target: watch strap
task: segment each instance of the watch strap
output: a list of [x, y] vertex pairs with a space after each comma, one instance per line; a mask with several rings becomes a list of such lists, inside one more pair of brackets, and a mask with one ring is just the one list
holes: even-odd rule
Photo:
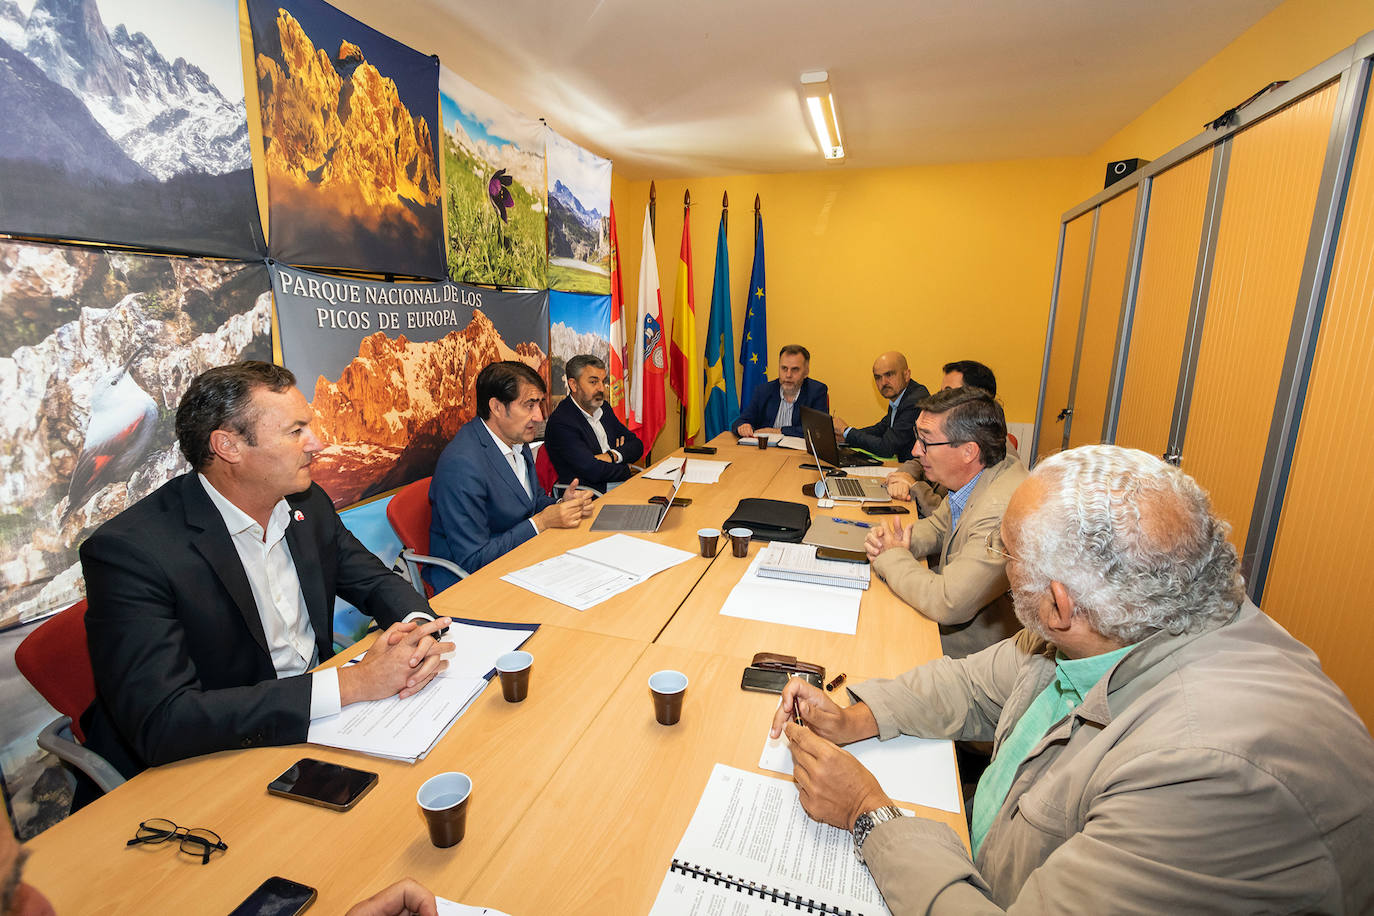
[[865, 862], [862, 851], [862, 847], [868, 836], [879, 824], [905, 816], [903, 811], [894, 806], [888, 805], [879, 807], [859, 815], [856, 819], [852, 832], [853, 845], [856, 858], [861, 862]]

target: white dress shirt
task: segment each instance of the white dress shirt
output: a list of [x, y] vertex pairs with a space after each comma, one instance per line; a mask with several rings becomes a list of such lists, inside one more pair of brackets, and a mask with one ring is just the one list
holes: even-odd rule
[[[505, 443], [491, 428], [484, 420], [482, 424], [506, 459], [522, 486], [527, 496], [533, 501], [533, 495], [523, 453], [523, 448], [517, 451]], [[532, 518], [527, 520], [537, 536], [540, 530]]]
[[800, 388], [795, 398], [788, 400], [785, 394], [781, 394], [779, 407], [773, 425], [780, 430], [787, 426], [795, 425], [794, 420], [795, 403], [800, 393]]
[[622, 463], [624, 459], [621, 454], [610, 446], [604, 427], [600, 421], [604, 407], [598, 407], [594, 413], [588, 413], [572, 398], [574, 404], [587, 422], [592, 430], [599, 446], [599, 453], [609, 453], [617, 463]]
[[[279, 678], [304, 674], [318, 663], [315, 639], [295, 565], [284, 536], [291, 520], [289, 504], [283, 498], [274, 506], [266, 530], [216, 490], [204, 475], [198, 475], [200, 482], [223, 519], [247, 577], [262, 624], [273, 665]], [[341, 708], [337, 669], [332, 668], [312, 673], [310, 719], [337, 714]]]

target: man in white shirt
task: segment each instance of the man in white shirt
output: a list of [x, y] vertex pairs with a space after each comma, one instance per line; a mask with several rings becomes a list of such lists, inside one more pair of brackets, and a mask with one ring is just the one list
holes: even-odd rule
[[[169, 482], [98, 529], [80, 548], [89, 604], [85, 625], [98, 696], [83, 718], [88, 744], [128, 777], [149, 766], [230, 748], [303, 742], [311, 719], [335, 714], [352, 702], [416, 694], [446, 665], [439, 656], [453, 645], [435, 641], [447, 619], [434, 620], [426, 601], [390, 571], [344, 527], [326, 493], [311, 482], [310, 464], [322, 445], [310, 427], [314, 415], [288, 369], [250, 361], [209, 370], [192, 381], [177, 412], [177, 440], [194, 470]], [[335, 596], [341, 596], [388, 628], [360, 665], [307, 673], [333, 654], [332, 617]]]

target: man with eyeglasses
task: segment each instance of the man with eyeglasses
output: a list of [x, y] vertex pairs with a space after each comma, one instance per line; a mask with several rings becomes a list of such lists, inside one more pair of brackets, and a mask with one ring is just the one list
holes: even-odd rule
[[[943, 651], [952, 658], [964, 657], [1004, 638], [1019, 630], [1009, 597], [1003, 559], [989, 555], [985, 548], [988, 535], [999, 526], [1008, 499], [1027, 474], [1018, 459], [1006, 455], [1006, 426], [1002, 406], [981, 388], [963, 387], [942, 390], [922, 401], [915, 425], [915, 456], [928, 480], [946, 488], [949, 495], [932, 514], [909, 525], [874, 526], [865, 544], [873, 569], [899, 597], [939, 624]], [[930, 556], [929, 568], [919, 561]]]
[[[983, 546], [1005, 560], [1023, 632], [967, 659], [932, 661], [894, 679], [853, 684], [847, 708], [797, 678], [785, 688], [771, 730], [789, 737], [800, 799], [811, 817], [853, 832], [856, 853], [866, 863], [892, 913], [1099, 912], [1162, 913], [1374, 913], [1374, 740], [1338, 687], [1325, 676], [1315, 655], [1247, 600], [1229, 525], [1214, 515], [1206, 493], [1181, 470], [1143, 452], [1100, 444], [1061, 452], [1042, 461], [1009, 503], [998, 536]], [[898, 734], [995, 742], [993, 759], [977, 787], [970, 828], [972, 858], [949, 827], [899, 811], [872, 775], [837, 744]]]

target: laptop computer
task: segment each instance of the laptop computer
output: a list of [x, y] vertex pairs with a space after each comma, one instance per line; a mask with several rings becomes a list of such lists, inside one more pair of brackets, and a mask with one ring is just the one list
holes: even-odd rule
[[[838, 501], [879, 502], [890, 502], [891, 498], [883, 482], [875, 478], [865, 477], [828, 477], [825, 473], [815, 442], [816, 438], [808, 428], [806, 436], [811, 453], [816, 462], [820, 479], [817, 496], [824, 495]], [[833, 441], [833, 425], [831, 436]]]
[[673, 478], [670, 492], [665, 502], [661, 505], [656, 502], [641, 504], [603, 505], [589, 530], [594, 531], [657, 532], [673, 503], [675, 497], [684, 480], [687, 463], [685, 458]]
[[824, 461], [834, 467], [881, 466], [881, 461], [852, 449], [838, 445], [835, 439], [833, 419], [828, 414], [802, 405], [800, 409], [804, 435], [809, 435], [814, 443], [814, 449]]

